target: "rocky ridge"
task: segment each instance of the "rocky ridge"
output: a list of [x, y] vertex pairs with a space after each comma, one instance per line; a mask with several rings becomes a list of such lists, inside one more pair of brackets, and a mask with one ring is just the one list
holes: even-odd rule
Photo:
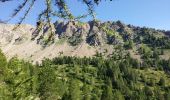
[[[92, 21], [86, 23], [82, 22], [75, 22], [71, 21], [71, 22], [58, 21], [53, 24], [53, 31], [55, 32], [54, 41], [50, 44], [45, 44], [49, 32], [48, 30], [48, 26], [44, 27], [41, 31], [37, 30], [34, 26], [28, 25], [21, 25], [21, 27], [14, 31], [13, 29], [14, 25], [6, 24], [0, 24], [0, 47], [2, 50], [7, 56], [9, 58], [16, 56], [20, 58], [24, 58], [26, 60], [32, 61], [34, 62], [43, 60], [45, 58], [54, 58], [54, 57], [63, 55], [64, 56], [77, 56], [81, 57], [88, 56], [92, 56], [96, 54], [96, 52], [99, 52], [107, 56], [108, 56], [114, 52], [115, 45], [116, 46], [120, 45], [123, 47], [127, 41], [134, 41], [144, 30], [148, 32], [148, 34], [150, 34], [154, 33], [154, 36], [162, 37], [164, 36], [168, 36], [169, 33], [165, 31], [157, 30], [149, 28], [142, 28], [124, 24], [119, 21], [115, 22], [107, 21], [109, 22], [101, 22], [99, 21], [95, 23]], [[136, 42], [134, 43], [136, 48], [141, 44], [137, 42]], [[132, 52], [131, 50], [131, 54], [132, 54], [136, 51]], [[141, 57], [136, 56], [137, 59]]]

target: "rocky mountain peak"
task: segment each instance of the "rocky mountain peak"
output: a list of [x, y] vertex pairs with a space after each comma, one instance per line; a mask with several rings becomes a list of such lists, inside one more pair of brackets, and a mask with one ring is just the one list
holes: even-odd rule
[[0, 24], [0, 46], [4, 53], [10, 58], [14, 56], [18, 56], [22, 58], [30, 59], [36, 61], [40, 61], [45, 57], [49, 58], [53, 58], [62, 54], [66, 55], [77, 56], [90, 56], [95, 55], [96, 51], [101, 52], [108, 51], [107, 55], [111, 54], [113, 51], [115, 46], [120, 45], [123, 47], [128, 47], [129, 49], [128, 45], [132, 45], [139, 46], [144, 37], [148, 40], [150, 36], [151, 37], [155, 39], [164, 37], [168, 36], [170, 32], [168, 31], [157, 30], [150, 28], [144, 28], [138, 27], [131, 25], [126, 25], [123, 23], [119, 21], [115, 22], [109, 21], [105, 22], [97, 21], [98, 22], [91, 21], [87, 22], [71, 21], [57, 21], [53, 24], [51, 24], [52, 27], [52, 31], [54, 32], [54, 41], [49, 44], [48, 43], [48, 38], [50, 33], [49, 28], [49, 26], [44, 23], [37, 23], [40, 25], [37, 28], [33, 26], [24, 24], [20, 26], [17, 30], [11, 30], [13, 29], [15, 25], [9, 24]]

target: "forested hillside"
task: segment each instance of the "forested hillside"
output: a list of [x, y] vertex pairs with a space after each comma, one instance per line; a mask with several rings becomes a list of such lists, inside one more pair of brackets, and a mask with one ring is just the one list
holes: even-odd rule
[[[105, 59], [102, 54], [98, 53], [93, 57], [89, 58], [85, 57], [81, 58], [77, 57], [69, 57], [63, 56], [55, 58], [51, 60], [47, 59], [43, 60], [41, 64], [31, 65], [33, 64], [18, 59], [14, 57], [8, 61], [5, 56], [1, 51], [0, 53], [0, 100], [39, 100], [37, 99], [46, 100], [169, 100], [170, 96], [170, 60], [165, 60], [159, 59], [159, 56], [153, 57], [152, 56], [152, 60], [145, 60], [144, 62], [140, 62], [132, 58], [129, 53], [119, 56], [113, 53], [109, 58]], [[121, 54], [119, 48], [117, 48], [118, 54]]]

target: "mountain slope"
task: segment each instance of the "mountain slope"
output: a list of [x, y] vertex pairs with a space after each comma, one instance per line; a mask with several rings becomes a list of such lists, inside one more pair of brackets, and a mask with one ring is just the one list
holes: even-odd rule
[[[142, 28], [124, 24], [119, 21], [115, 22], [97, 22], [95, 23], [91, 21], [86, 23], [80, 22], [68, 22], [58, 21], [53, 25], [55, 33], [54, 40], [51, 44], [45, 43], [49, 41], [47, 41], [49, 31], [47, 26], [43, 28], [39, 33], [36, 28], [30, 25], [21, 25], [21, 27], [14, 31], [12, 30], [15, 25], [4, 24], [0, 24], [0, 46], [3, 51], [9, 59], [10, 58], [16, 56], [20, 58], [24, 58], [26, 60], [32, 61], [37, 62], [35, 61], [40, 61], [44, 58], [53, 58], [61, 55], [66, 56], [77, 56], [81, 57], [85, 56], [89, 57], [93, 56], [97, 53], [100, 53], [106, 57], [113, 54], [118, 46], [122, 47], [122, 53], [130, 53], [133, 58], [140, 60], [142, 55], [139, 51], [141, 47], [145, 46], [145, 48], [149, 48], [152, 53], [154, 48], [163, 50], [165, 49], [169, 49], [170, 40], [168, 36], [169, 33], [165, 31], [157, 30], [149, 28]], [[165, 55], [167, 60], [170, 55]], [[155, 45], [153, 48], [153, 43]]]
[[[170, 51], [170, 39], [167, 34], [169, 32], [147, 28], [142, 28], [124, 24], [119, 21], [115, 22], [90, 22], [86, 23], [76, 22], [56, 22], [53, 26], [53, 30], [55, 33], [54, 37], [55, 37], [54, 41], [48, 39], [49, 32], [47, 25], [41, 30], [35, 28], [29, 25], [22, 25], [17, 31], [12, 31], [13, 25], [3, 24], [0, 25], [0, 45], [4, 53], [0, 52], [0, 98], [3, 100], [17, 100], [21, 99], [26, 100], [89, 100], [114, 100], [112, 99], [121, 100], [169, 100], [170, 96], [170, 61], [169, 57]], [[38, 61], [43, 63], [39, 63], [33, 64], [26, 61], [25, 60], [36, 62]], [[12, 56], [18, 55], [19, 58], [24, 58], [24, 61]], [[7, 61], [5, 54], [10, 58], [13, 57], [13, 58]], [[48, 59], [42, 60], [44, 57], [49, 58], [53, 58], [52, 60]], [[89, 57], [82, 57], [84, 56], [91, 56]]]

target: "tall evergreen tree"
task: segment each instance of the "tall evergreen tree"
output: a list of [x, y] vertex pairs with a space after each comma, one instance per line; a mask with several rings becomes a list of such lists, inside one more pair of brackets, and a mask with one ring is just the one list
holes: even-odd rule
[[0, 73], [2, 73], [2, 72], [6, 66], [7, 64], [7, 60], [5, 56], [0, 49]]
[[113, 96], [112, 87], [112, 83], [110, 79], [107, 80], [107, 85], [103, 91], [102, 95], [101, 100], [113, 100]]
[[77, 80], [71, 79], [70, 82], [69, 88], [70, 100], [80, 100], [80, 89], [79, 84]]

